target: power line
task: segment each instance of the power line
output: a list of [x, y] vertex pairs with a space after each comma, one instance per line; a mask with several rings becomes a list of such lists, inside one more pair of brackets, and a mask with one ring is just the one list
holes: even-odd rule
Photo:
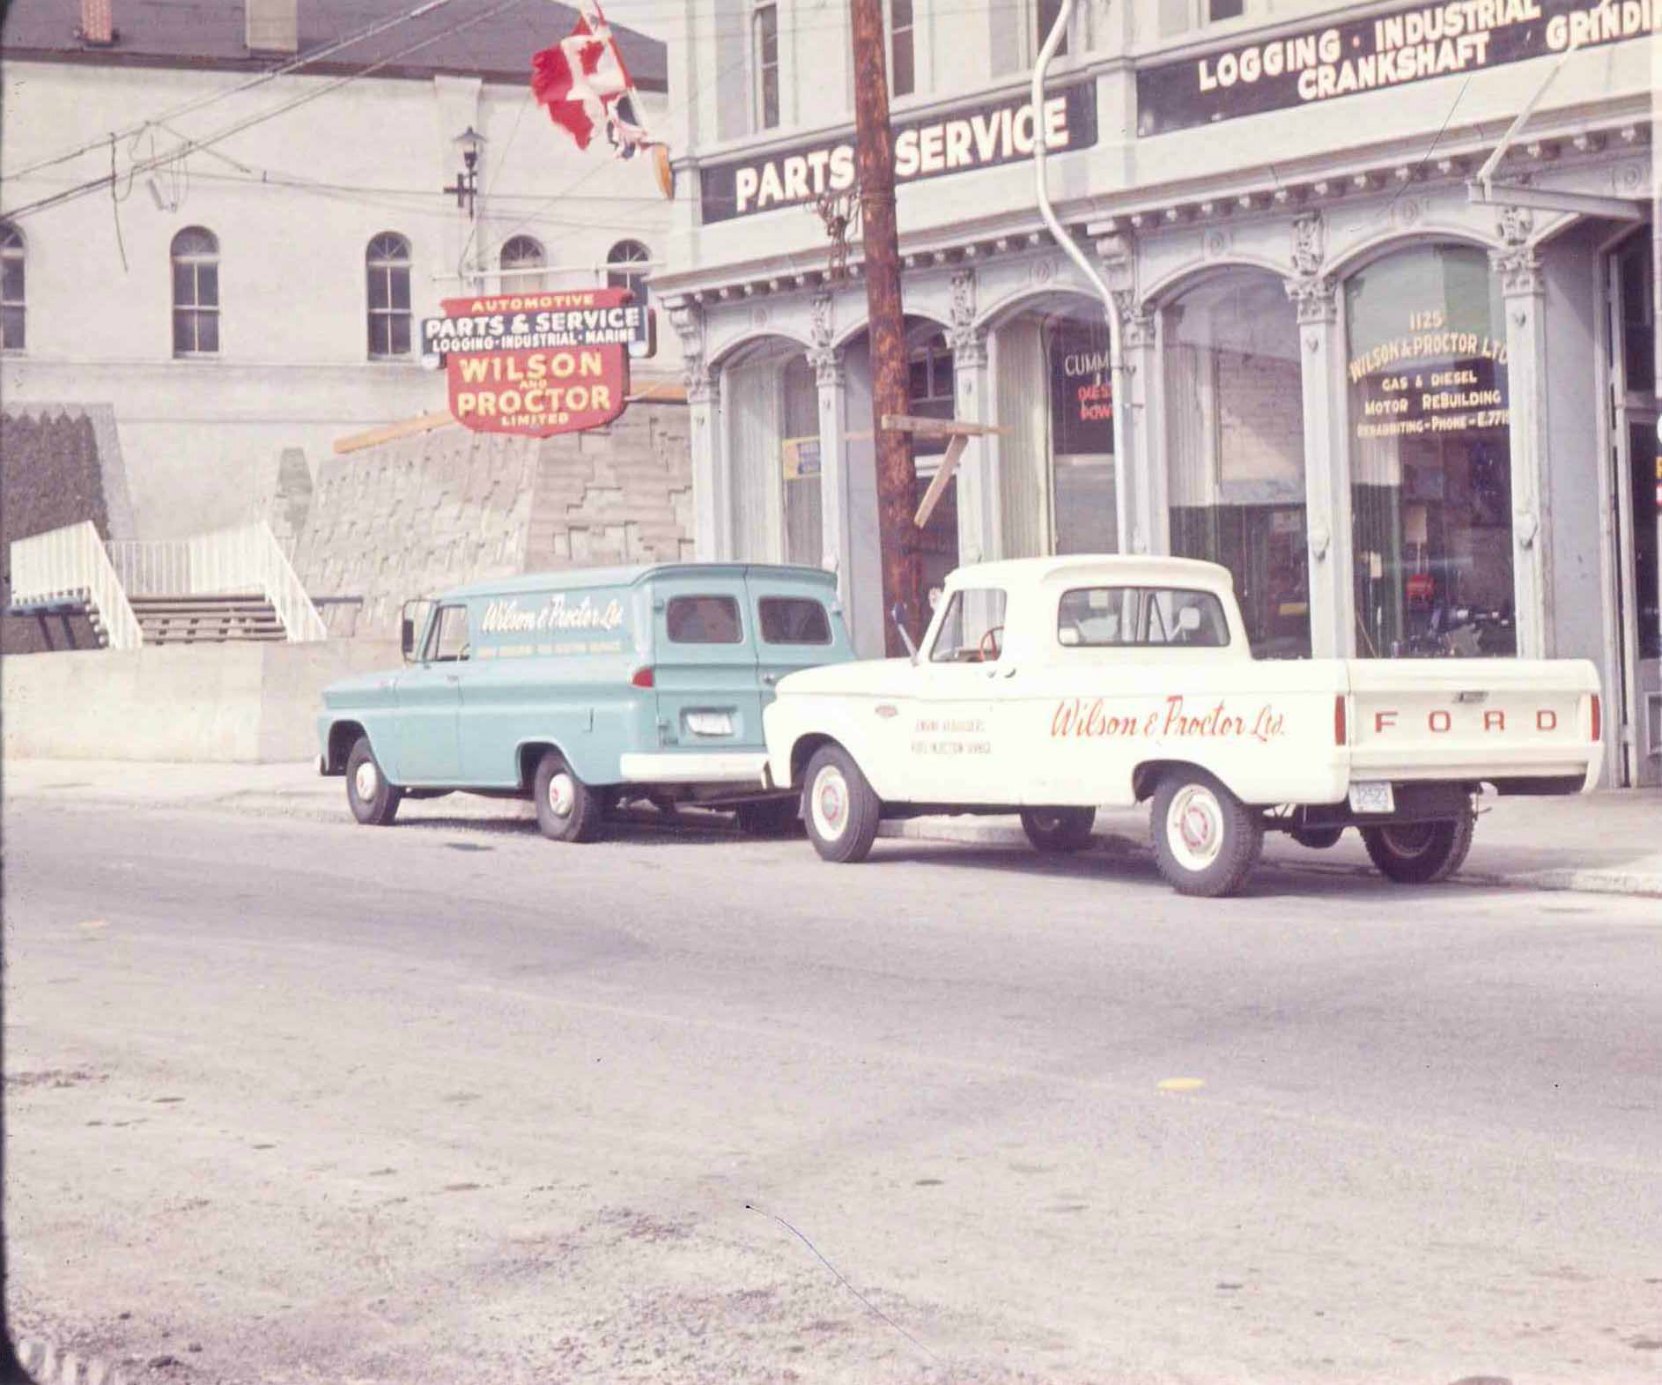
[[[338, 90], [412, 53], [467, 30], [528, 0], [503, 0], [498, 4], [450, 29], [424, 39], [315, 90], [304, 92], [282, 106], [245, 118], [211, 135], [188, 141], [174, 150], [130, 165], [124, 173], [129, 182], [140, 174], [212, 146], [243, 131]], [[119, 177], [113, 172], [0, 214], [7, 219], [16, 220], [112, 185]]]

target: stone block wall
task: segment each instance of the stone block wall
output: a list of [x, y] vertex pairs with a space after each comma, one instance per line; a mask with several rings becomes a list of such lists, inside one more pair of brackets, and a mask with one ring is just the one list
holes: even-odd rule
[[[294, 513], [296, 570], [313, 597], [363, 597], [362, 607], [323, 605], [322, 612], [333, 634], [396, 639], [400, 605], [410, 597], [431, 595], [463, 583], [541, 570], [673, 560], [691, 556], [693, 543], [692, 485], [686, 408], [679, 404], [634, 404], [609, 428], [541, 440], [474, 433], [452, 426], [324, 460], [317, 465], [303, 519]], [[304, 488], [289, 486], [290, 505]]]

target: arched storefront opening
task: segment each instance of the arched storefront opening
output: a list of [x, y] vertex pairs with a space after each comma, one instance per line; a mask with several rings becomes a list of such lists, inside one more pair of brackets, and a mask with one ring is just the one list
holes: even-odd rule
[[1002, 553], [1009, 557], [1057, 553], [1111, 553], [1117, 551], [1117, 517], [1109, 329], [1101, 302], [1083, 295], [1057, 294], [1027, 304], [995, 326], [991, 339], [996, 420], [1010, 431], [998, 441]]
[[801, 345], [787, 338], [769, 337], [747, 343], [727, 358], [722, 367], [722, 411], [726, 455], [730, 460], [729, 493], [733, 557], [738, 560], [823, 565], [824, 547], [817, 389], [814, 372]]
[[1499, 286], [1485, 251], [1462, 244], [1427, 244], [1394, 252], [1354, 273], [1344, 285], [1358, 652], [1369, 657], [1516, 654], [1508, 393], [1504, 318]]
[[1301, 361], [1296, 313], [1280, 277], [1257, 269], [1232, 268], [1200, 282], [1166, 305], [1160, 314], [1171, 554], [1218, 562], [1232, 571], [1252, 648], [1261, 657], [1306, 657], [1311, 653]]

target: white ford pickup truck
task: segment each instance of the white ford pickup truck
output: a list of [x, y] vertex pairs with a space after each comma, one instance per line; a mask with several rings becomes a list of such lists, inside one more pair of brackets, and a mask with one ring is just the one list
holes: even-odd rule
[[932, 813], [1017, 812], [1039, 851], [1073, 851], [1088, 843], [1097, 806], [1152, 802], [1152, 837], [1160, 871], [1182, 893], [1217, 897], [1239, 889], [1257, 862], [1265, 831], [1286, 831], [1307, 847], [1326, 848], [1357, 826], [1375, 865], [1393, 881], [1439, 881], [1459, 867], [1471, 843], [1478, 794], [1571, 794], [1595, 787], [1601, 758], [1599, 684], [1591, 662], [1498, 659], [1257, 661], [1253, 658], [1227, 569], [1189, 559], [1077, 556], [1004, 561], [962, 568], [951, 575], [914, 658], [844, 663], [789, 675], [764, 715], [769, 776], [775, 786], [801, 786], [807, 834], [824, 859], [851, 863], [867, 856], [882, 818]]

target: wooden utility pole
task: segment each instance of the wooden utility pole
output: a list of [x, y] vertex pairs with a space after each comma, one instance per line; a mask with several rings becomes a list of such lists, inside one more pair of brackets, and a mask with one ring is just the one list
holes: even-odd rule
[[899, 605], [907, 629], [921, 635], [921, 565], [913, 514], [917, 499], [911, 435], [884, 425], [884, 418], [908, 413], [908, 372], [904, 335], [882, 0], [852, 0], [852, 35], [856, 128], [856, 167], [860, 192], [865, 281], [867, 292], [879, 531], [887, 651], [893, 656], [906, 653], [889, 612]]

